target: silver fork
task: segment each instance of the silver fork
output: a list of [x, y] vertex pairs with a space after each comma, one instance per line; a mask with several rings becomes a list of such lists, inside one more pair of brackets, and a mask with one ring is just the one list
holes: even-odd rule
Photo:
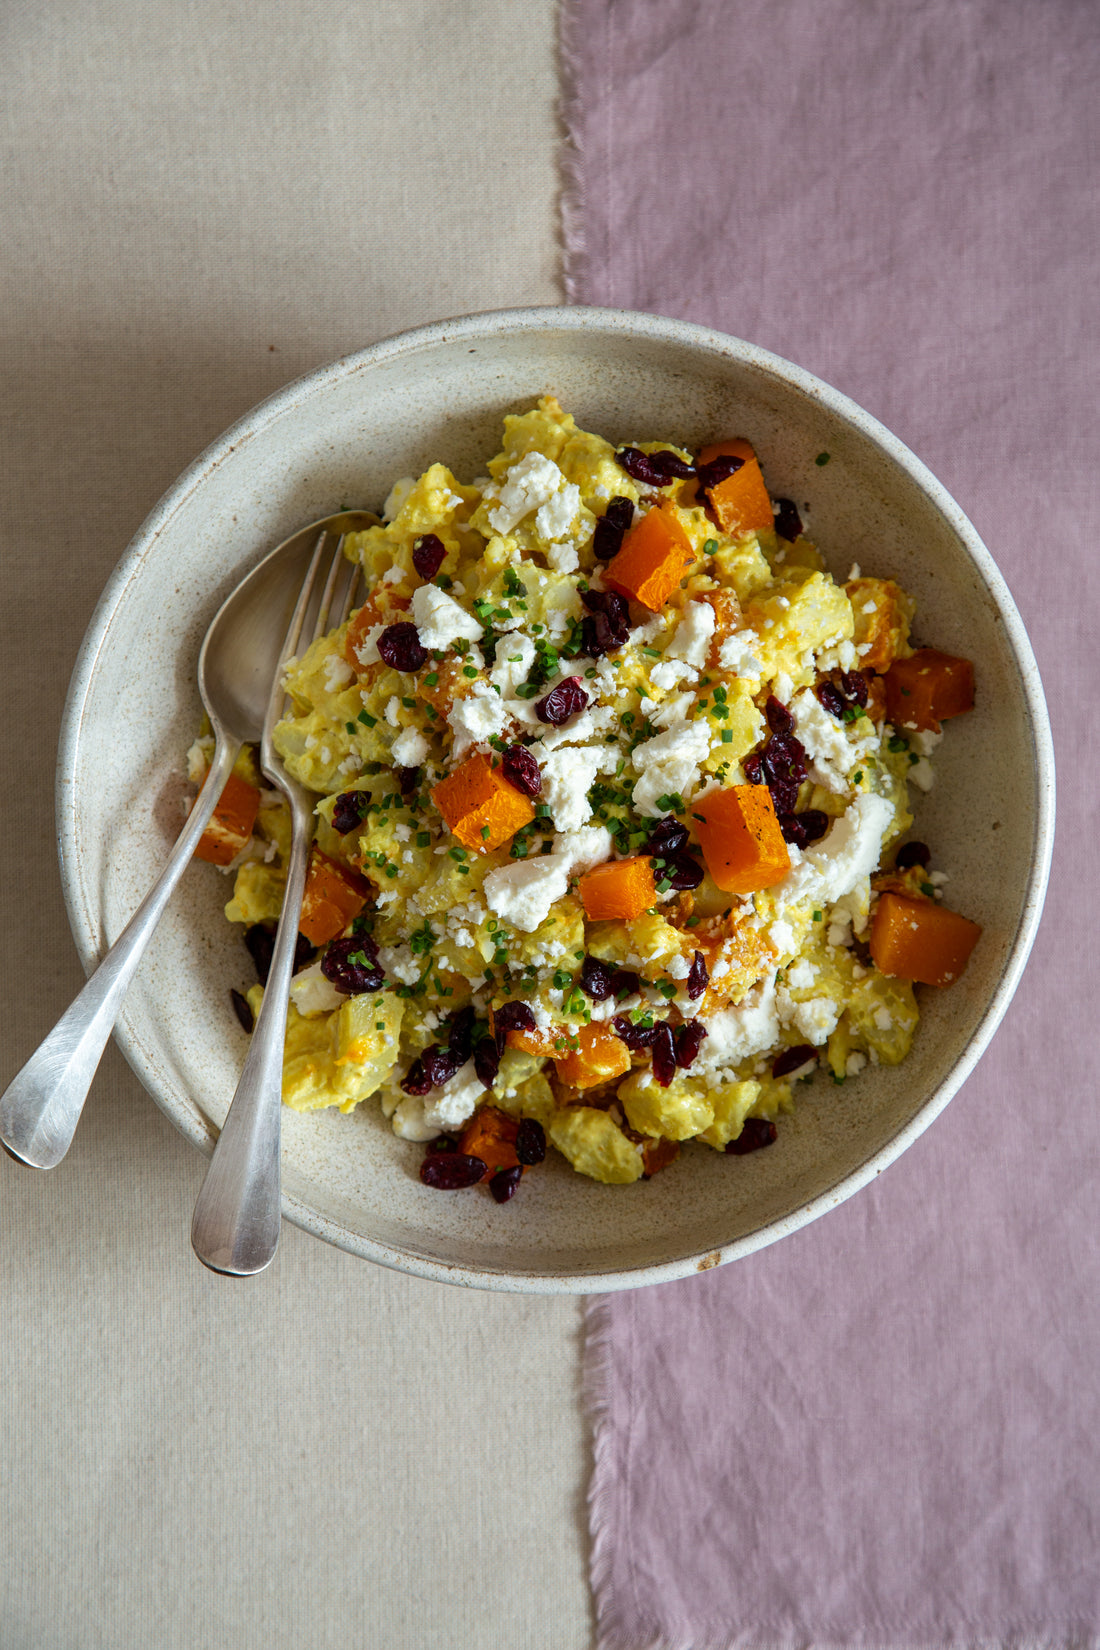
[[281, 1207], [280, 1141], [283, 1053], [289, 993], [310, 848], [314, 833], [314, 796], [290, 776], [275, 749], [272, 735], [286, 708], [285, 673], [304, 636], [314, 640], [345, 621], [353, 607], [360, 571], [343, 557], [343, 538], [326, 531], [320, 535], [283, 647], [263, 726], [259, 761], [265, 777], [285, 795], [291, 810], [292, 838], [285, 893], [269, 974], [246, 1061], [195, 1207], [191, 1237], [196, 1255], [212, 1270], [231, 1275], [253, 1275], [268, 1265], [275, 1253], [280, 1235]]

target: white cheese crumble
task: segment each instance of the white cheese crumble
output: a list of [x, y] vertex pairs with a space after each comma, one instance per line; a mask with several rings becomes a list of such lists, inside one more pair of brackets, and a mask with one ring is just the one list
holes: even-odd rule
[[753, 644], [758, 640], [752, 630], [737, 632], [722, 641], [719, 651], [719, 662], [722, 668], [732, 672], [739, 677], [752, 678], [759, 678], [762, 670], [761, 662], [753, 651]]
[[860, 793], [840, 818], [835, 819], [823, 839], [802, 853], [792, 844], [788, 848], [793, 868], [770, 892], [781, 908], [809, 900], [821, 905], [834, 903], [853, 891], [863, 878], [868, 877], [878, 862], [883, 836], [893, 819], [893, 809], [886, 800], [871, 793]]
[[501, 734], [507, 719], [507, 711], [504, 703], [489, 684], [479, 681], [474, 684], [471, 694], [455, 699], [446, 719], [454, 735], [452, 756], [456, 761], [462, 759], [473, 745], [486, 742], [494, 736]]
[[[502, 535], [510, 533], [517, 524], [533, 511], [541, 511], [566, 484], [562, 472], [552, 460], [537, 452], [531, 452], [509, 468], [503, 481], [485, 488], [485, 498], [499, 501], [487, 516], [494, 531]], [[565, 525], [566, 530], [575, 516], [580, 503], [579, 490], [573, 488], [577, 500]], [[561, 537], [560, 533], [544, 533], [536, 521], [536, 529], [545, 538]], [[558, 517], [553, 513], [546, 521], [555, 525]]]
[[711, 640], [715, 627], [715, 610], [710, 603], [700, 600], [692, 600], [686, 604], [682, 616], [672, 639], [665, 649], [666, 658], [677, 659], [698, 670], [706, 665]]
[[336, 692], [349, 685], [354, 678], [354, 672], [340, 653], [332, 652], [326, 658], [324, 664], [324, 689], [330, 693]]
[[679, 723], [637, 747], [632, 754], [633, 764], [641, 775], [633, 790], [634, 806], [643, 815], [654, 817], [664, 812], [657, 804], [657, 798], [668, 792], [686, 796], [699, 780], [699, 765], [710, 752], [710, 734], [706, 724], [701, 722]]
[[560, 832], [574, 831], [584, 825], [592, 813], [587, 793], [599, 772], [614, 764], [616, 754], [607, 748], [575, 747], [570, 746], [552, 750], [544, 758], [537, 747], [529, 747], [540, 762], [542, 774], [542, 797], [548, 806], [556, 829]]
[[432, 584], [422, 584], [415, 590], [412, 601], [412, 613], [422, 647], [432, 650], [448, 649], [457, 639], [479, 640], [482, 633], [481, 623], [443, 590]]
[[710, 1015], [707, 1024], [708, 1035], [692, 1069], [702, 1072], [736, 1065], [745, 1059], [770, 1049], [779, 1038], [779, 1028], [774, 977], [770, 975], [749, 992], [739, 1005], [720, 1010]]
[[430, 745], [424, 735], [414, 728], [407, 728], [398, 735], [391, 748], [391, 756], [396, 767], [418, 767], [429, 755]]
[[347, 999], [322, 973], [320, 959], [294, 976], [290, 986], [290, 1001], [302, 1017], [310, 1018], [339, 1009]]
[[604, 827], [595, 825], [557, 837], [552, 854], [498, 868], [486, 874], [484, 889], [489, 908], [493, 914], [525, 932], [534, 932], [548, 916], [551, 906], [567, 892], [570, 874], [603, 862], [611, 856], [611, 833]]

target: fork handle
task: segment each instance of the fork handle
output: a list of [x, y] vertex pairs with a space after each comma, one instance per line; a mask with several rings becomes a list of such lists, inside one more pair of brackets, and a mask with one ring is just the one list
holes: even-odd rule
[[280, 1150], [283, 1056], [289, 993], [306, 877], [308, 852], [314, 831], [312, 812], [291, 793], [292, 837], [285, 894], [269, 974], [246, 1061], [195, 1206], [191, 1236], [196, 1255], [210, 1270], [247, 1277], [267, 1267], [277, 1250], [281, 1220], [281, 1181]]
[[213, 761], [189, 817], [157, 881], [76, 998], [0, 1098], [0, 1141], [9, 1153], [31, 1167], [46, 1169], [56, 1166], [68, 1151], [101, 1056], [118, 1017], [122, 1000], [169, 899], [191, 859], [231, 771], [241, 745], [222, 737], [216, 743]]

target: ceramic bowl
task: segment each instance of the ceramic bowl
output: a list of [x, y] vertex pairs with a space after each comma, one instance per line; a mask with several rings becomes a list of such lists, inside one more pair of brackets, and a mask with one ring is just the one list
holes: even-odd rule
[[[1048, 723], [1033, 654], [1003, 579], [963, 512], [915, 457], [867, 413], [819, 380], [759, 348], [698, 326], [621, 311], [553, 307], [480, 315], [417, 330], [371, 346], [293, 383], [250, 413], [193, 463], [149, 516], [109, 581], [79, 654], [63, 721], [57, 796], [63, 886], [83, 965], [92, 968], [150, 885], [180, 824], [185, 788], [183, 757], [201, 718], [194, 673], [201, 639], [215, 609], [251, 563], [299, 527], [346, 505], [378, 508], [393, 480], [440, 459], [470, 480], [498, 447], [502, 417], [553, 391], [581, 425], [616, 441], [669, 438], [689, 448], [733, 432], [753, 440], [773, 492], [809, 504], [813, 535], [841, 579], [855, 560], [866, 573], [894, 577], [918, 599], [918, 636], [977, 661], [978, 708], [952, 724], [936, 758], [936, 787], [920, 803], [917, 830], [951, 874], [951, 903], [983, 925], [983, 938], [963, 979], [948, 991], [922, 990], [920, 1026], [911, 1055], [901, 1067], [872, 1069], [839, 1089], [820, 1080], [803, 1091], [774, 1148], [738, 1159], [695, 1147], [652, 1181], [613, 1189], [580, 1177], [559, 1159], [526, 1180], [520, 1197], [501, 1207], [481, 1193], [442, 1195], [419, 1184], [420, 1148], [397, 1139], [371, 1102], [349, 1115], [284, 1113], [284, 1214], [301, 1227], [360, 1256], [427, 1278], [516, 1291], [594, 1291], [639, 1286], [738, 1258], [810, 1222], [867, 1183], [927, 1127], [966, 1078], [1002, 1016], [1020, 977], [1040, 914], [1052, 840], [1053, 770]], [[244, 1059], [245, 1039], [229, 1009], [229, 988], [248, 984], [245, 950], [221, 914], [230, 886], [212, 867], [195, 865], [183, 881], [128, 996], [116, 1034], [128, 1060], [159, 1105], [199, 1151], [210, 1153]]]

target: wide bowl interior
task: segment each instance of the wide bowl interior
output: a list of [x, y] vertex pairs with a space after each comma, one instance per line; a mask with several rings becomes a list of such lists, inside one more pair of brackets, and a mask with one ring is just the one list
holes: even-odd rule
[[[807, 507], [813, 535], [842, 579], [854, 560], [864, 572], [895, 577], [918, 598], [917, 636], [977, 661], [978, 708], [951, 726], [917, 822], [950, 877], [949, 900], [985, 929], [966, 976], [948, 992], [922, 992], [922, 1021], [911, 1058], [837, 1087], [820, 1079], [803, 1091], [774, 1148], [739, 1160], [697, 1146], [651, 1182], [624, 1189], [599, 1187], [557, 1162], [526, 1180], [520, 1197], [502, 1208], [481, 1194], [445, 1196], [420, 1186], [417, 1148], [398, 1140], [370, 1102], [351, 1115], [284, 1113], [284, 1212], [298, 1223], [351, 1251], [423, 1275], [492, 1287], [548, 1290], [628, 1287], [737, 1257], [824, 1212], [873, 1175], [927, 1125], [971, 1067], [1011, 996], [1035, 928], [1049, 854], [1051, 795], [1049, 741], [1034, 662], [1003, 582], [960, 511], [903, 446], [841, 395], [766, 353], [698, 327], [615, 312], [542, 310], [478, 317], [409, 334], [338, 362], [267, 401], [197, 461], [150, 517], [111, 580], [88, 634], [70, 693], [59, 765], [59, 825], [66, 898], [85, 967], [104, 953], [158, 872], [184, 809], [183, 756], [199, 725], [195, 665], [205, 627], [223, 598], [260, 554], [306, 523], [345, 506], [378, 507], [394, 479], [441, 458], [468, 481], [498, 447], [502, 416], [552, 391], [581, 424], [615, 440], [665, 438], [692, 447], [717, 436], [744, 432], [756, 443], [772, 490]], [[127, 999], [118, 1034], [129, 1061], [166, 1113], [196, 1145], [209, 1153], [242, 1065], [246, 1041], [229, 1008], [229, 988], [249, 983], [247, 954], [220, 914], [231, 888], [213, 868], [196, 864], [183, 880]]]

